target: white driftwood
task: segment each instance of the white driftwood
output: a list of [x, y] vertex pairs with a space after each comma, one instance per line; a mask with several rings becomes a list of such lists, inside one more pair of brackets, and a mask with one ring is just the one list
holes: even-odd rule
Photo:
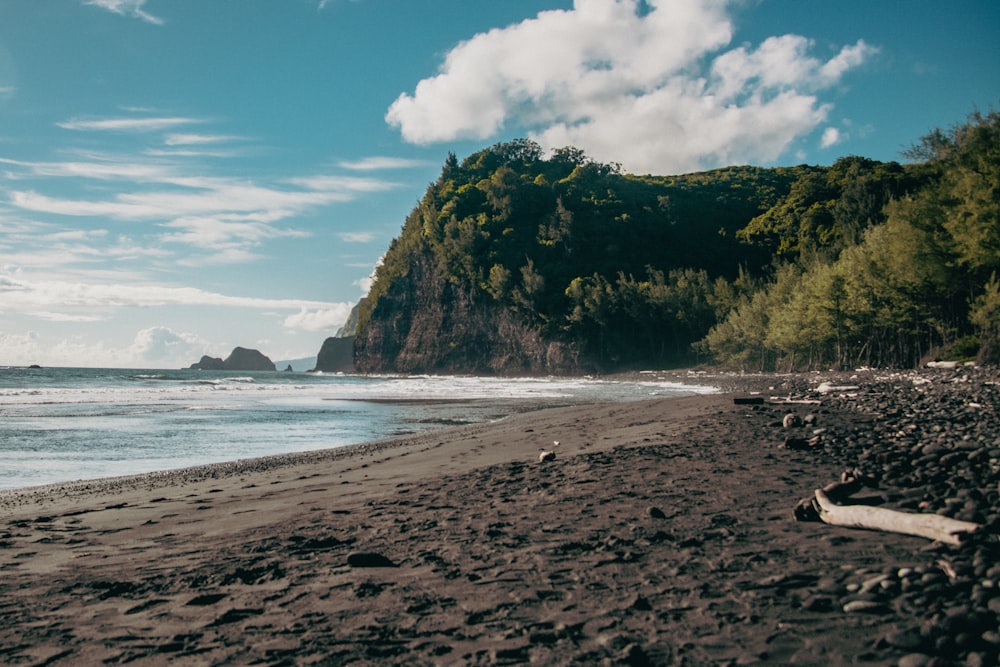
[[815, 499], [821, 520], [831, 525], [846, 527], [852, 527], [918, 536], [953, 545], [959, 545], [964, 536], [980, 528], [979, 524], [954, 519], [935, 514], [912, 514], [883, 508], [860, 505], [835, 505], [823, 490], [815, 490]]

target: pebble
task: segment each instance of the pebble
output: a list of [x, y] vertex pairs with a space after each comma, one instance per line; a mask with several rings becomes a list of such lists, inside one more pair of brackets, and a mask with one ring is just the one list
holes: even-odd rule
[[[824, 413], [821, 446], [812, 446], [801, 438], [785, 436], [784, 446], [806, 461], [812, 456], [875, 480], [888, 508], [945, 515], [985, 526], [956, 547], [930, 543], [914, 547], [906, 561], [873, 561], [870, 569], [846, 573], [837, 579], [837, 586], [820, 591], [818, 585], [803, 591], [803, 607], [814, 608], [821, 593], [846, 613], [892, 614], [905, 628], [884, 636], [884, 644], [903, 655], [895, 658], [901, 666], [1000, 664], [1000, 427], [1000, 369], [962, 366], [901, 372], [866, 370], [792, 377], [779, 390], [793, 399], [821, 399]], [[823, 382], [830, 386], [857, 385], [862, 389], [849, 395], [818, 391]], [[783, 427], [798, 422], [791, 413], [782, 420]], [[844, 416], [859, 415], [854, 425]]]
[[908, 628], [901, 630], [897, 630], [889, 633], [886, 637], [886, 642], [894, 647], [906, 650], [915, 650], [920, 648], [924, 641], [918, 628]]
[[782, 421], [783, 427], [787, 429], [789, 428], [798, 427], [802, 425], [802, 419], [798, 415], [791, 413], [785, 415]]
[[352, 567], [362, 568], [375, 567], [398, 567], [391, 559], [381, 554], [368, 552], [356, 552], [348, 555], [347, 560], [347, 564]]
[[866, 613], [877, 614], [888, 613], [890, 610], [882, 603], [870, 600], [853, 600], [843, 605], [843, 611], [846, 613]]
[[897, 663], [897, 667], [926, 667], [930, 662], [931, 658], [927, 655], [919, 653], [911, 653], [899, 659]]

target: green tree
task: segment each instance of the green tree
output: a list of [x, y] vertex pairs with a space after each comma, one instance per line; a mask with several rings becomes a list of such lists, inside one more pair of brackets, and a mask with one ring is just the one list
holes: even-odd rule
[[980, 347], [977, 362], [981, 364], [995, 365], [1000, 364], [1000, 282], [994, 273], [985, 285], [981, 294], [973, 300], [970, 316], [970, 321], [979, 330]]

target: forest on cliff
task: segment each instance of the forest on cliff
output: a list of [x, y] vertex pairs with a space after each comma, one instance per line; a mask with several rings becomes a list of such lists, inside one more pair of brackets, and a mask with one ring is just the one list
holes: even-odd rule
[[[571, 146], [548, 156], [530, 139], [498, 144], [459, 161], [452, 153], [391, 245], [358, 312], [358, 335], [384, 318], [393, 292], [421, 264], [420, 281], [439, 281], [468, 302], [515, 320], [540, 340], [554, 342], [576, 351], [581, 367], [604, 370], [710, 361], [749, 370], [876, 366], [910, 367], [936, 356], [996, 361], [1000, 351], [1000, 114], [975, 112], [959, 125], [927, 134], [906, 152], [907, 164], [850, 156], [830, 165], [765, 168], [738, 166], [679, 176], [632, 175], [613, 164], [599, 164]], [[445, 351], [429, 352], [421, 370], [432, 371]], [[440, 336], [452, 351], [465, 343], [445, 330]], [[391, 359], [383, 359], [366, 369], [394, 370]], [[399, 336], [413, 335], [413, 312], [404, 331]], [[488, 348], [469, 352], [488, 356]]]

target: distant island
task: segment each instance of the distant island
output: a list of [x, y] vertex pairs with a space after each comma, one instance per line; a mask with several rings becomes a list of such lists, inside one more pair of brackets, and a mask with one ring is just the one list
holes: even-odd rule
[[216, 358], [204, 355], [199, 362], [193, 364], [188, 368], [192, 370], [244, 371], [276, 371], [276, 365], [258, 350], [236, 347], [226, 359]]

